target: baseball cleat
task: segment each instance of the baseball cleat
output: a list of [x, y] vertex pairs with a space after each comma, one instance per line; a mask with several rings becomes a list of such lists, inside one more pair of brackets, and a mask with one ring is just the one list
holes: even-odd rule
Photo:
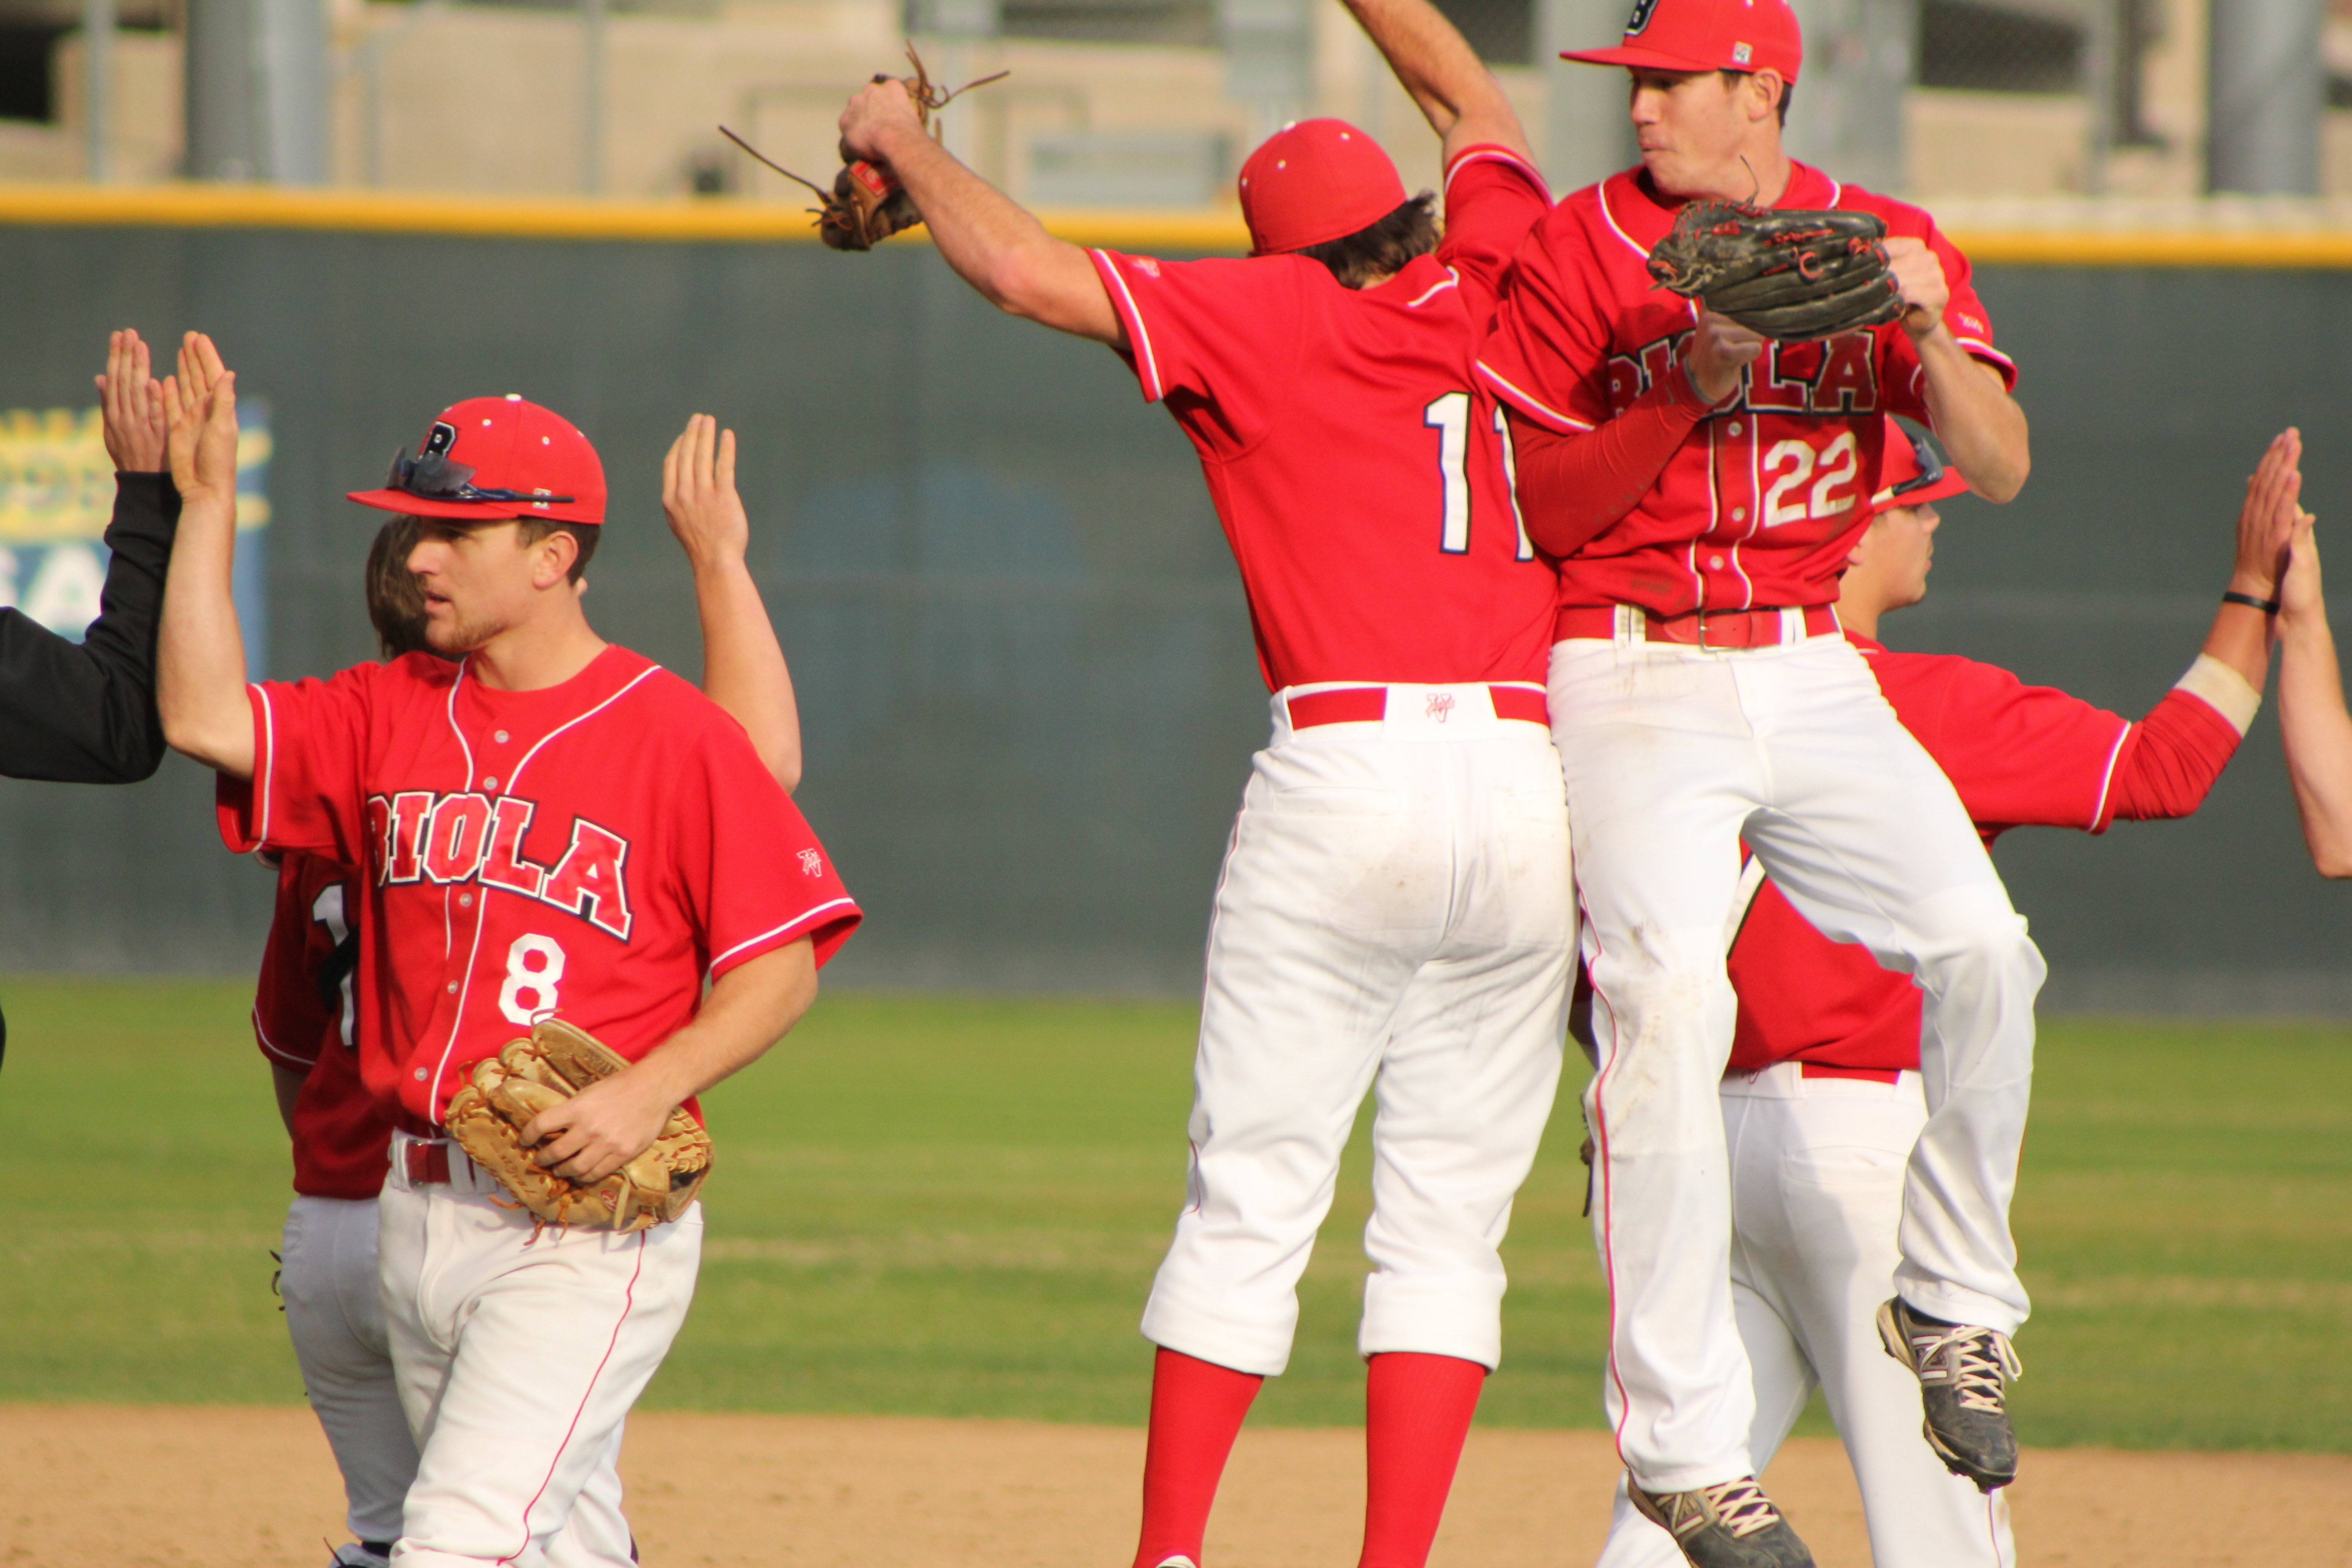
[[388, 1568], [392, 1542], [350, 1542], [334, 1549], [328, 1568]]
[[1989, 1493], [2013, 1481], [2018, 1470], [2018, 1447], [2004, 1401], [2004, 1384], [2021, 1378], [2021, 1364], [2006, 1335], [1986, 1327], [1951, 1323], [1919, 1314], [1898, 1297], [1882, 1305], [1875, 1320], [1886, 1352], [1910, 1368], [1921, 1382], [1925, 1415], [1924, 1436], [1948, 1469]]
[[1629, 1481], [1629, 1496], [1638, 1512], [1669, 1532], [1693, 1568], [1813, 1568], [1810, 1552], [1763, 1492], [1755, 1476], [1748, 1477], [1681, 1492], [1652, 1493]]

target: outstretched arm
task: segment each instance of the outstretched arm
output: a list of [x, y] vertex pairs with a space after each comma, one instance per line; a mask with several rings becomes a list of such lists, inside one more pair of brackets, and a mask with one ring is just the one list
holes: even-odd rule
[[1115, 347], [1125, 347], [1125, 331], [1091, 260], [1081, 247], [1051, 236], [1037, 219], [955, 159], [926, 132], [902, 81], [888, 78], [867, 85], [852, 100], [839, 121], [843, 148], [850, 154], [884, 164], [904, 185], [950, 266], [993, 305], [1012, 314]]
[[246, 692], [245, 655], [232, 595], [236, 438], [234, 374], [226, 369], [209, 337], [190, 331], [179, 353], [177, 374], [164, 383], [164, 399], [171, 415], [169, 456], [183, 510], [164, 592], [158, 658], [158, 699], [164, 735], [171, 747], [231, 777], [250, 779], [256, 763], [252, 712]]
[[2281, 648], [2279, 710], [2282, 742], [2306, 845], [2318, 872], [2332, 879], [2352, 878], [2352, 714], [2347, 711], [2338, 659], [2327, 621], [2312, 516], [2300, 513], [2288, 545], [2288, 563], [2279, 584], [2278, 639]]
[[136, 331], [111, 333], [107, 372], [98, 377], [105, 446], [116, 469], [117, 495], [104, 542], [111, 552], [97, 618], [76, 645], [14, 609], [0, 609], [0, 774], [74, 783], [135, 783], [154, 773], [165, 748], [155, 709], [156, 636], [167, 561], [180, 506], [164, 468], [165, 428], [161, 387], [149, 377], [149, 352]]
[[1460, 152], [1475, 145], [1498, 145], [1533, 162], [1533, 155], [1517, 116], [1498, 82], [1477, 58], [1456, 28], [1427, 0], [1342, 0], [1443, 141], [1443, 156], [1448, 163]]
[[[2186, 816], [2200, 807], [2254, 720], [2267, 673], [2271, 639], [2270, 618], [2261, 608], [2227, 601], [2220, 605], [2197, 659], [2170, 690], [2135, 728], [2113, 776], [2114, 816], [2118, 819], [2148, 820]], [[2231, 591], [2260, 601], [2274, 597], [2280, 563], [2298, 513], [2300, 436], [2291, 429], [2273, 439], [2251, 479], [2238, 521]]]
[[691, 563], [704, 647], [703, 692], [743, 726], [761, 762], [789, 794], [796, 788], [802, 773], [802, 750], [795, 694], [782, 650], [746, 561], [750, 528], [746, 511], [735, 486], [736, 437], [709, 416], [694, 415], [664, 459], [663, 503], [666, 518]]

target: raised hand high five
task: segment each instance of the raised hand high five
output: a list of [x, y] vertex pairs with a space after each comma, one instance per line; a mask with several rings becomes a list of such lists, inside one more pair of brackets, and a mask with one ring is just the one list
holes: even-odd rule
[[166, 468], [166, 443], [170, 417], [164, 403], [163, 386], [152, 379], [150, 351], [135, 331], [125, 329], [110, 333], [107, 371], [94, 378], [100, 395], [104, 445], [118, 472], [162, 472]]
[[179, 352], [177, 373], [164, 380], [162, 398], [170, 420], [168, 448], [171, 472], [185, 509], [210, 501], [233, 509], [236, 488], [237, 432], [234, 373], [226, 369], [208, 335], [192, 331], [185, 335]]

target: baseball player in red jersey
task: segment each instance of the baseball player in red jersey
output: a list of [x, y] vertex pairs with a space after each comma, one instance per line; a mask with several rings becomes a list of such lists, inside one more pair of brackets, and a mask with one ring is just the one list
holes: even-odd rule
[[[279, 1249], [284, 1309], [305, 1387], [343, 1476], [352, 1541], [335, 1550], [334, 1568], [383, 1568], [400, 1532], [403, 1500], [415, 1475], [418, 1455], [401, 1404], [378, 1294], [378, 1205], [392, 1137], [358, 1074], [355, 918], [365, 893], [356, 875], [330, 858], [293, 851], [280, 858], [275, 918], [264, 953], [253, 1018], [292, 1145], [295, 1191]], [[724, 569], [744, 558], [750, 524], [733, 484], [733, 436], [698, 415], [675, 444], [665, 465], [664, 514], [694, 565], [706, 644], [705, 688], [740, 722], [788, 792], [797, 784], [801, 743], [788, 669], [754, 585]], [[387, 660], [426, 650], [424, 602], [406, 563], [418, 541], [415, 519], [395, 516], [381, 528], [365, 570], [369, 615]], [[592, 1482], [617, 1499], [618, 1477], [601, 1474]]]
[[1197, 1564], [1216, 1484], [1255, 1389], [1286, 1364], [1297, 1318], [1296, 1285], [1330, 1202], [1343, 1146], [1362, 1098], [1375, 1084], [1373, 1211], [1360, 1348], [1368, 1359], [1366, 1565], [1415, 1568], [1425, 1560], [1485, 1373], [1500, 1359], [1501, 1238], [1557, 1087], [1572, 915], [1562, 793], [1541, 715], [1552, 578], [1517, 527], [1496, 406], [1472, 368], [1507, 259], [1549, 204], [1507, 100], [1452, 27], [1425, 0], [1354, 0], [1351, 8], [1444, 141], [1444, 237], [1370, 137], [1335, 120], [1293, 124], [1255, 151], [1241, 172], [1240, 200], [1255, 247], [1250, 258], [1172, 261], [1065, 244], [929, 141], [897, 82], [865, 89], [841, 121], [849, 151], [887, 163], [907, 187], [949, 264], [1002, 309], [1113, 347], [1192, 441], [1243, 579], [1272, 708], [1273, 740], [1256, 757], [1214, 901], [1198, 1056], [1188, 1197], [1142, 1320], [1157, 1352], [1137, 1564]]
[[648, 1147], [672, 1110], [764, 1052], [814, 999], [816, 972], [859, 918], [814, 838], [734, 721], [682, 680], [594, 636], [576, 586], [604, 513], [602, 468], [586, 439], [554, 414], [515, 397], [473, 399], [447, 409], [362, 503], [420, 519], [413, 556], [435, 652], [346, 670], [331, 680], [247, 685], [229, 584], [234, 527], [234, 384], [207, 339], [190, 333], [173, 384], [173, 470], [184, 504], [161, 640], [163, 725], [173, 745], [222, 773], [221, 827], [229, 845], [321, 852], [366, 871], [356, 990], [362, 1080], [394, 1129], [380, 1215], [381, 1290], [401, 1396], [421, 1454], [392, 1560], [404, 1568], [445, 1568], [530, 1556], [619, 1568], [632, 1543], [616, 1498], [604, 1489], [627, 1412], [683, 1321], [699, 1253], [700, 1212], [636, 1233], [543, 1230], [443, 1137], [440, 1118], [470, 1068], [551, 1013], [593, 1035], [632, 1064], [541, 1115], [525, 1132], [548, 1168], [592, 1183]]
[[[1859, 1481], [1874, 1563], [1882, 1568], [2014, 1568], [2006, 1493], [1984, 1493], [1944, 1468], [1917, 1438], [1918, 1379], [1889, 1354], [1878, 1319], [1896, 1265], [1906, 1163], [1927, 1116], [1920, 1073], [1921, 994], [1907, 977], [1879, 967], [1864, 950], [1822, 937], [1750, 858], [1732, 916], [1728, 969], [1739, 1000], [1735, 1044], [1720, 1091], [1733, 1210], [1732, 1297], [1757, 1394], [1748, 1449], [1759, 1468], [1769, 1464], [1817, 1385], [1822, 1389]], [[2294, 515], [2292, 456], [2284, 436], [2263, 458], [2240, 516], [2230, 593], [2188, 673], [2136, 724], [2056, 689], [2026, 686], [2005, 669], [1955, 656], [1896, 652], [1875, 640], [1880, 616], [1924, 597], [1937, 517], [1933, 503], [1965, 488], [1926, 446], [1890, 427], [1871, 526], [1854, 544], [1836, 608], [1846, 637], [1862, 651], [1897, 716], [1947, 772], [1987, 843], [2011, 826], [2041, 825], [2103, 833], [2113, 821], [2182, 817], [2199, 807], [2253, 718], [2269, 657], [2261, 601], [2273, 595], [2279, 541]], [[1664, 1568], [1681, 1560], [1672, 1537], [1636, 1511], [1622, 1489], [1601, 1568]], [[2006, 1369], [1958, 1342], [1930, 1356], [1965, 1395], [1999, 1393]]]
[[[2033, 1000], [2043, 968], [1952, 787], [1885, 704], [1859, 652], [1836, 633], [1836, 580], [1868, 508], [1889, 411], [1927, 419], [1989, 499], [2009, 500], [2028, 469], [2027, 433], [1964, 260], [1920, 210], [1855, 190], [1786, 157], [1779, 119], [1801, 65], [1801, 41], [1787, 0], [1640, 0], [1621, 47], [1568, 58], [1628, 67], [1643, 165], [1565, 198], [1519, 255], [1481, 371], [1510, 407], [1524, 510], [1535, 542], [1563, 558], [1549, 707], [1566, 775], [1601, 1061], [1586, 1105], [1598, 1147], [1594, 1229], [1612, 1291], [1606, 1409], [1642, 1507], [1670, 1527], [1701, 1568], [1806, 1563], [1805, 1550], [1755, 1483], [1747, 1442], [1753, 1396], [1728, 1295], [1729, 1215], [1717, 1087], [1732, 1042], [1735, 1006], [1720, 938], [1744, 837], [1815, 924], [1917, 977], [1930, 999], [1924, 1077], [1931, 1118], [1913, 1160], [1897, 1310], [1968, 1331], [1990, 1358], [2027, 1313], [2006, 1220], [2030, 1083]], [[1799, 208], [1860, 206], [1885, 217], [1901, 321], [1816, 342], [1775, 344], [1653, 286], [1644, 261], [1685, 200], [1706, 195]], [[1922, 1384], [1942, 1457], [1990, 1487], [2014, 1473], [2014, 1444], [2003, 1411], [1957, 1407]]]

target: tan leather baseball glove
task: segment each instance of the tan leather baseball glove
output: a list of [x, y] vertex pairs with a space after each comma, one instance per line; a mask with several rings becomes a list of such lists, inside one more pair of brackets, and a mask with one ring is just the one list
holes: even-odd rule
[[[922, 221], [909, 196], [887, 169], [844, 153], [845, 163], [828, 189], [774, 163], [723, 125], [719, 131], [756, 161], [814, 191], [823, 205], [813, 210], [821, 239], [830, 248], [855, 251], [869, 251], [875, 244]], [[1000, 71], [950, 90], [934, 86], [910, 43], [905, 51], [915, 74], [898, 79], [904, 83], [924, 126], [938, 139], [940, 130], [930, 116], [964, 91], [1003, 79], [1010, 71]], [[871, 78], [876, 83], [894, 79], [884, 72]]]
[[535, 1217], [548, 1224], [631, 1232], [678, 1218], [693, 1202], [711, 1167], [713, 1149], [708, 1135], [682, 1108], [675, 1109], [653, 1145], [601, 1181], [584, 1186], [540, 1165], [520, 1134], [534, 1119], [592, 1084], [628, 1067], [625, 1059], [578, 1028], [552, 1018], [535, 1024], [530, 1037], [509, 1042], [496, 1058], [475, 1064], [468, 1082], [452, 1097], [446, 1120], [448, 1133], [470, 1159], [494, 1174]]

